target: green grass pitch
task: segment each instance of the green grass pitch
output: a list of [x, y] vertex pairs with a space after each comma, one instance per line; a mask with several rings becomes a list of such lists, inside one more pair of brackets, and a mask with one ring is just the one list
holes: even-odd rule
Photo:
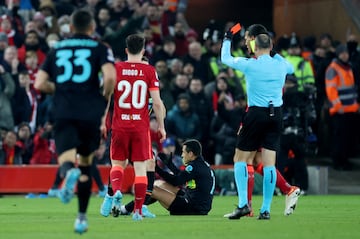
[[[263, 197], [255, 196], [253, 202], [255, 210], [255, 217], [245, 217], [238, 220], [228, 220], [222, 216], [233, 210], [238, 198], [234, 196], [219, 197], [215, 196], [212, 210], [208, 216], [169, 216], [168, 212], [157, 203], [153, 204], [148, 208], [158, 216], [153, 219], [145, 219], [140, 222], [133, 222], [130, 216], [121, 216], [117, 218], [110, 217], [105, 218], [98, 214], [102, 199], [95, 196], [91, 198], [88, 214], [89, 224], [89, 231], [82, 235], [74, 234], [73, 225], [77, 209], [77, 199], [75, 198], [67, 205], [63, 205], [57, 198], [44, 198], [26, 199], [22, 196], [5, 196], [0, 199], [0, 239], [55, 239], [88, 238], [95, 239], [99, 238], [110, 239], [150, 239], [154, 238], [159, 239], [191, 239], [214, 238], [225, 239], [272, 238], [276, 239], [289, 238], [293, 239], [300, 238], [332, 239], [347, 238], [359, 238], [360, 216], [360, 197], [353, 195], [338, 195], [314, 196], [301, 196], [293, 216], [283, 216], [285, 196], [275, 196], [272, 203], [271, 220], [267, 221], [261, 221], [255, 220]], [[133, 195], [126, 195], [123, 202], [127, 202], [132, 199]]]

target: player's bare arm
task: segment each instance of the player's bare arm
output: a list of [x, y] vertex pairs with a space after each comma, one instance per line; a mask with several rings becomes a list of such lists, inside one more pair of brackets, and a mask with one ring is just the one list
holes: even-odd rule
[[103, 78], [104, 81], [103, 92], [104, 97], [109, 101], [111, 96], [113, 93], [115, 85], [116, 79], [116, 71], [114, 65], [111, 63], [107, 63], [102, 66]]
[[42, 70], [39, 70], [36, 77], [34, 85], [35, 89], [36, 89], [44, 93], [46, 93], [51, 94], [55, 92], [55, 85], [54, 83], [50, 81], [48, 73]]
[[166, 111], [165, 107], [160, 97], [160, 94], [158, 90], [153, 90], [151, 91], [150, 92], [151, 97], [153, 100], [153, 107], [156, 118], [159, 125], [159, 131], [161, 134], [162, 135], [161, 142], [166, 139], [166, 134], [164, 122]]

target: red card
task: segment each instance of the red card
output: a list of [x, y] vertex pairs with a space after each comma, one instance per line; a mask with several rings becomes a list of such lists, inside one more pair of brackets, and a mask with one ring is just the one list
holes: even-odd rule
[[240, 23], [237, 23], [237, 24], [233, 26], [230, 30], [232, 34], [235, 34], [241, 30], [241, 26]]

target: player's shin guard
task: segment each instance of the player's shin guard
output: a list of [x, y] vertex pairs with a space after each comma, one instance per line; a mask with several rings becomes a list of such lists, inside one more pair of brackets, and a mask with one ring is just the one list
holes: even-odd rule
[[112, 185], [112, 189], [114, 192], [119, 191], [121, 191], [123, 174], [124, 174], [124, 169], [120, 166], [112, 166], [110, 173], [110, 181]]
[[[77, 185], [78, 193], [79, 212], [82, 213], [86, 213], [91, 193], [92, 179], [91, 174], [91, 170], [90, 166], [79, 166], [80, 172], [81, 170], [81, 175]], [[88, 177], [83, 177], [83, 176], [87, 176]], [[85, 181], [82, 180], [85, 178]]]
[[144, 202], [146, 194], [147, 182], [147, 177], [145, 176], [136, 176], [134, 182], [135, 200], [135, 206], [134, 211], [137, 211], [141, 213], [142, 206]]
[[254, 187], [255, 182], [254, 173], [254, 169], [253, 165], [247, 165], [248, 175], [248, 204], [251, 209], [252, 207], [252, 195]]

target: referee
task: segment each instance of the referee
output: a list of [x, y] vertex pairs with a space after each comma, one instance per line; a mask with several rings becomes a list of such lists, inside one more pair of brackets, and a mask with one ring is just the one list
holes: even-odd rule
[[228, 219], [237, 219], [250, 213], [251, 210], [248, 204], [247, 193], [247, 184], [248, 180], [247, 163], [253, 159], [258, 149], [263, 147], [262, 156], [264, 166], [263, 189], [263, 200], [258, 219], [270, 219], [270, 208], [276, 182], [276, 170], [275, 166], [276, 152], [279, 148], [280, 138], [282, 130], [282, 91], [286, 75], [293, 73], [293, 67], [283, 58], [277, 54], [271, 57], [270, 52], [272, 48], [272, 42], [270, 36], [265, 33], [261, 33], [251, 40], [252, 50], [255, 54], [255, 58], [231, 57], [231, 41], [233, 34], [229, 30], [225, 35], [221, 51], [221, 59], [224, 64], [229, 66], [244, 73], [246, 80], [248, 111], [243, 121], [242, 127], [239, 133], [234, 158], [234, 173], [239, 197], [239, 201], [237, 207]]

